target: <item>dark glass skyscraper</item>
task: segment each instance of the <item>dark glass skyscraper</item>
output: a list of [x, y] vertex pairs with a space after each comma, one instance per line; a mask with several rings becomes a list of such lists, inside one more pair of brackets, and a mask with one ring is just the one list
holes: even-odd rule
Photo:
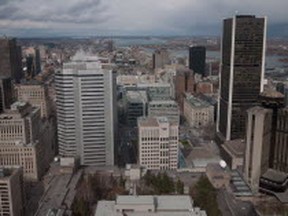
[[206, 52], [206, 48], [202, 46], [195, 46], [189, 48], [189, 69], [193, 70], [194, 72], [195, 73], [200, 74], [203, 76], [205, 76], [205, 72]]
[[251, 107], [257, 105], [258, 94], [263, 91], [263, 83], [265, 64], [266, 34], [266, 18], [257, 18], [254, 16], [235, 16], [235, 17], [224, 20], [222, 42], [222, 56], [220, 76], [220, 90], [217, 129], [225, 138], [227, 140], [239, 138], [244, 138], [245, 134], [245, 128], [246, 110]]
[[22, 77], [22, 66], [21, 53], [21, 49], [18, 45], [17, 47], [16, 39], [4, 38], [0, 38], [0, 76], [9, 77], [13, 79], [17, 82], [19, 82]]

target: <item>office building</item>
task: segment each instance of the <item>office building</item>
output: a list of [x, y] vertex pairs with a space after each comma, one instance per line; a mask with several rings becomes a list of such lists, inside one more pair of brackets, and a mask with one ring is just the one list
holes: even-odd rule
[[72, 62], [64, 63], [63, 70], [56, 73], [55, 76], [57, 116], [58, 124], [58, 134], [59, 152], [61, 156], [68, 157], [79, 157], [81, 165], [89, 165], [102, 166], [114, 164], [114, 146], [116, 139], [115, 135], [116, 133], [117, 115], [116, 104], [116, 73], [112, 70], [111, 65], [102, 63], [100, 59], [95, 56], [88, 56], [83, 53], [79, 52], [73, 57]]
[[214, 107], [209, 103], [194, 96], [190, 94], [186, 94], [186, 96], [184, 100], [184, 115], [187, 121], [191, 127], [202, 128], [210, 125], [213, 124], [214, 120]]
[[183, 106], [185, 95], [185, 93], [194, 93], [194, 75], [192, 70], [186, 69], [180, 69], [176, 71], [176, 74], [174, 82], [175, 94], [175, 98], [178, 104], [179, 104], [180, 110], [183, 114]]
[[259, 93], [263, 91], [263, 86], [265, 63], [266, 35], [266, 18], [257, 18], [254, 16], [244, 16], [238, 15], [232, 18], [224, 20], [222, 42], [222, 48], [220, 83], [220, 91], [218, 107], [217, 130], [222, 136], [224, 140], [228, 140], [240, 138], [244, 139], [245, 133], [245, 126], [246, 112], [248, 108], [256, 106]]
[[171, 100], [152, 100], [154, 101], [150, 101], [148, 105], [148, 116], [151, 117], [167, 117], [168, 121], [170, 122], [174, 122], [179, 124], [180, 120], [180, 112], [178, 104], [175, 101]]
[[29, 102], [32, 106], [39, 107], [41, 112], [41, 117], [44, 118], [44, 117], [48, 118], [50, 113], [49, 101], [48, 92], [47, 86], [38, 83], [28, 82], [30, 83], [19, 84], [15, 85], [15, 94], [17, 98], [18, 101], [27, 102]]
[[0, 71], [0, 76], [2, 76], [9, 77], [13, 79], [17, 82], [19, 82], [22, 77], [22, 72], [21, 49], [18, 45], [17, 47], [16, 39], [3, 37], [4, 38], [0, 38], [0, 66], [1, 64]]
[[270, 147], [271, 136], [272, 116], [273, 115], [272, 110], [257, 106], [252, 108], [248, 109], [247, 129], [246, 140], [246, 146], [244, 164], [244, 177], [247, 182], [251, 188], [252, 192], [257, 193], [259, 189], [259, 180], [261, 176], [267, 171], [269, 167]]
[[44, 173], [54, 155], [53, 156], [52, 144], [53, 136], [50, 130], [48, 130], [45, 123], [41, 122], [40, 112], [40, 108], [32, 107], [26, 103], [15, 102], [15, 103], [11, 105], [11, 110], [8, 110], [0, 115], [0, 123], [1, 127], [0, 132], [0, 166], [23, 166], [23, 171], [25, 180], [32, 181], [37, 181]]
[[125, 215], [134, 216], [140, 215], [151, 216], [203, 216], [207, 216], [206, 212], [197, 207], [193, 207], [193, 202], [189, 196], [171, 195], [161, 195], [157, 196], [143, 195], [140, 196], [124, 195], [117, 196], [115, 201], [99, 201], [97, 207], [95, 216], [107, 216], [105, 215], [114, 216], [121, 216]]
[[11, 78], [5, 77], [0, 77], [0, 113], [4, 112], [6, 109], [10, 109], [10, 105], [12, 104], [13, 100], [13, 91], [12, 87]]
[[288, 173], [288, 108], [286, 107], [287, 108], [280, 109], [277, 114], [277, 123], [275, 137], [275, 143], [273, 151], [271, 150], [270, 154], [271, 153], [273, 153], [273, 155], [271, 163], [271, 168], [283, 172]]
[[173, 98], [171, 85], [168, 83], [162, 82], [164, 83], [161, 82], [157, 83], [138, 83], [137, 85], [137, 89], [139, 90], [143, 90], [147, 91], [148, 100], [167, 100]]
[[38, 48], [37, 48], [30, 47], [23, 51], [26, 55], [26, 74], [25, 74], [27, 79], [31, 79], [32, 78], [41, 72], [41, 63], [40, 52]]
[[24, 211], [25, 203], [23, 185], [23, 175], [22, 168], [18, 167], [0, 167], [0, 215], [3, 216], [24, 216]]
[[170, 60], [168, 51], [165, 49], [158, 49], [160, 50], [156, 50], [153, 54], [153, 69], [162, 68], [164, 68], [165, 65], [170, 64]]
[[[271, 89], [267, 89], [259, 95], [259, 101], [263, 107], [272, 111], [271, 134], [270, 142], [270, 146], [269, 167], [274, 168], [278, 167], [279, 170], [282, 170], [279, 168], [283, 166], [279, 164], [283, 164], [285, 169], [285, 164], [287, 163], [285, 158], [281, 163], [280, 161], [282, 157], [288, 156], [288, 152], [285, 152], [285, 148], [288, 147], [285, 140], [285, 121], [287, 121], [285, 114], [285, 110], [281, 109], [285, 106], [284, 103], [284, 95], [279, 92], [275, 91]], [[288, 164], [287, 165], [287, 172], [288, 170]]]
[[148, 102], [147, 95], [146, 91], [127, 91], [125, 94], [125, 101], [126, 119], [126, 124], [132, 127], [136, 127], [137, 125], [137, 118], [139, 117], [146, 116], [147, 114], [147, 110]]
[[199, 74], [203, 76], [205, 76], [206, 64], [206, 48], [202, 46], [193, 46], [189, 48], [189, 69], [193, 70], [195, 74], [196, 73]]
[[171, 122], [170, 123], [166, 117], [150, 117], [144, 118], [138, 118], [138, 137], [139, 159], [139, 164], [151, 170], [160, 170], [177, 169], [178, 161], [178, 130], [179, 124]]

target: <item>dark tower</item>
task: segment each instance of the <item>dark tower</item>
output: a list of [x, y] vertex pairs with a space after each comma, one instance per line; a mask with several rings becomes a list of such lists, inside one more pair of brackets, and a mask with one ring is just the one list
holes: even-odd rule
[[189, 48], [189, 69], [193, 70], [195, 74], [196, 73], [199, 74], [203, 76], [205, 76], [205, 71], [206, 63], [205, 65], [206, 59], [206, 48], [202, 46], [195, 46]]
[[236, 16], [232, 18], [224, 20], [222, 42], [222, 56], [220, 78], [220, 94], [218, 106], [217, 131], [227, 140], [241, 138], [245, 138], [245, 131], [246, 113], [247, 109], [258, 104], [258, 96], [263, 90], [263, 80], [265, 65], [266, 33], [266, 18], [257, 18], [254, 16]]
[[12, 89], [11, 78], [0, 77], [0, 113], [4, 112], [6, 109], [10, 109], [10, 105], [12, 104], [13, 100], [13, 93]]
[[20, 80], [22, 77], [22, 68], [21, 53], [21, 49], [18, 45], [17, 47], [16, 39], [4, 38], [0, 38], [0, 76], [9, 77], [10, 77], [16, 81], [16, 82], [20, 82]]

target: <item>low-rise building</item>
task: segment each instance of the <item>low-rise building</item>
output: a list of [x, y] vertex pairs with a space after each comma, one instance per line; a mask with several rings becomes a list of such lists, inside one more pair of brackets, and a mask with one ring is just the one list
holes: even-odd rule
[[170, 122], [175, 122], [179, 124], [180, 118], [180, 112], [178, 104], [175, 101], [171, 100], [159, 100], [155, 101], [150, 101], [148, 105], [148, 116], [153, 117], [167, 117]]
[[117, 197], [115, 201], [99, 201], [97, 207], [95, 216], [107, 216], [105, 215], [114, 216], [121, 216], [125, 215], [134, 216], [158, 216], [156, 215], [163, 216], [207, 216], [206, 212], [197, 208], [193, 207], [193, 202], [189, 196], [170, 195], [166, 196], [152, 196], [148, 195], [136, 196], [122, 195]]
[[18, 167], [1, 167], [0, 170], [0, 215], [3, 216], [24, 216], [24, 209], [25, 203], [23, 185], [23, 175], [22, 168]]
[[186, 94], [186, 96], [184, 100], [184, 115], [190, 126], [193, 127], [199, 128], [207, 126], [212, 123], [213, 123], [214, 119], [214, 107], [210, 104], [209, 103], [194, 96], [190, 94]]
[[138, 132], [139, 164], [145, 167], [150, 170], [158, 170], [177, 169], [178, 161], [178, 132], [179, 124], [174, 122], [169, 122], [166, 117], [149, 117], [145, 118], [138, 118]]

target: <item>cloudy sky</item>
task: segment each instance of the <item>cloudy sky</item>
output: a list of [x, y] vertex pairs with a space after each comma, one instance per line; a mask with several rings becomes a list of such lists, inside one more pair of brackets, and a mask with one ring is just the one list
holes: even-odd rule
[[224, 17], [229, 17], [234, 15], [237, 10], [239, 14], [255, 14], [259, 16], [268, 16], [269, 32], [270, 35], [288, 35], [288, 0], [0, 0], [0, 34], [5, 34], [9, 36], [45, 36], [86, 36], [103, 35], [107, 36], [120, 35], [218, 35], [221, 30], [221, 22]]

